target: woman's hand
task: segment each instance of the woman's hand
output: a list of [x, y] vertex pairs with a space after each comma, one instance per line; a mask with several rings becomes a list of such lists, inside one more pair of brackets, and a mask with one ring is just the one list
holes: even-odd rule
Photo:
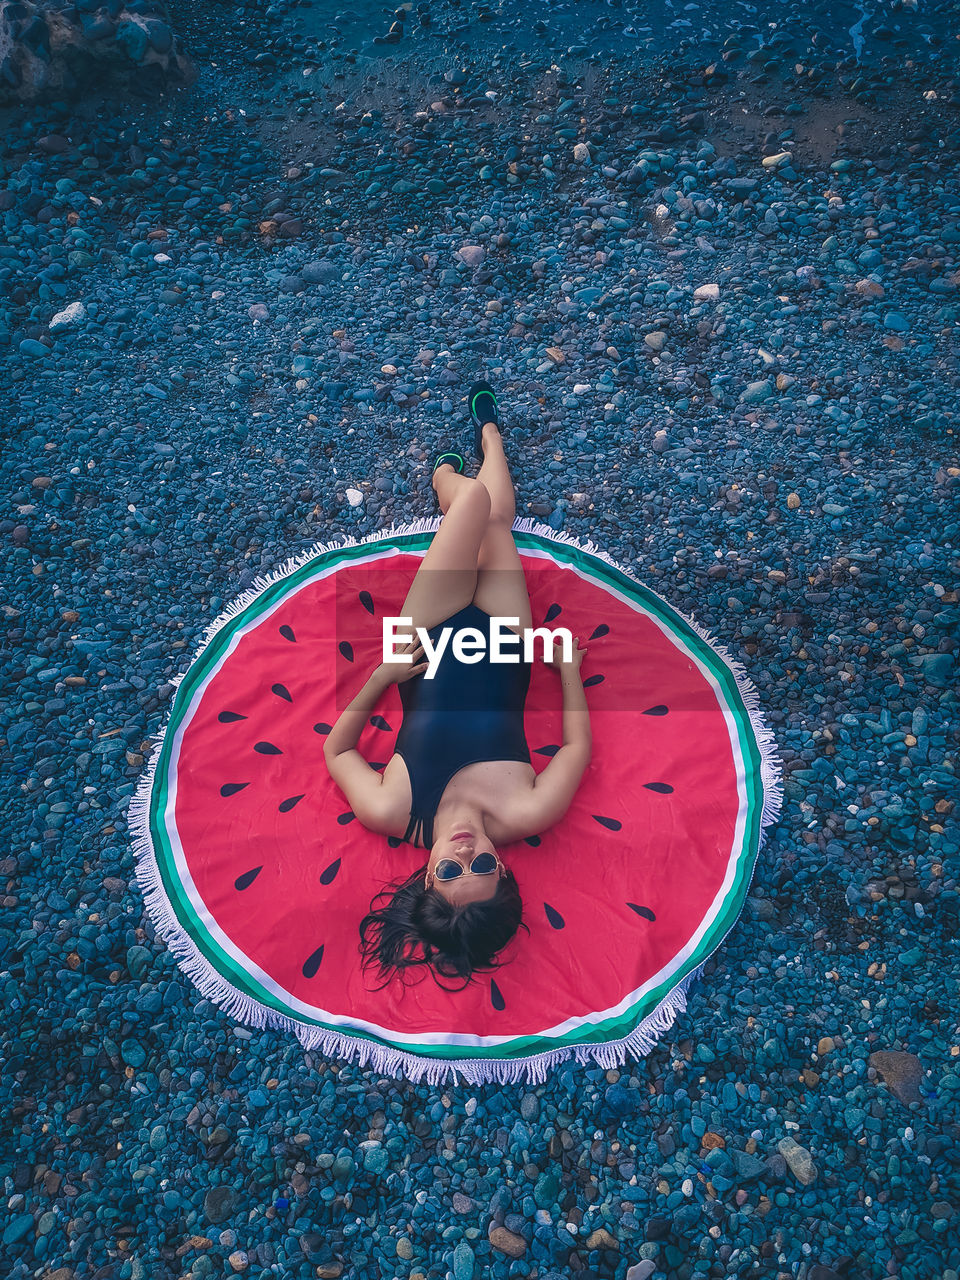
[[574, 636], [573, 640], [571, 660], [564, 662], [563, 657], [563, 644], [555, 641], [553, 647], [551, 655], [545, 659], [547, 665], [561, 673], [565, 670], [579, 671], [585, 654], [586, 650], [579, 647], [579, 637]]
[[426, 671], [428, 666], [427, 661], [421, 661], [424, 655], [423, 645], [415, 638], [406, 644], [395, 646], [394, 653], [398, 655], [410, 654], [411, 660], [409, 664], [399, 663], [381, 663], [373, 673], [385, 688], [394, 683], [403, 683]]

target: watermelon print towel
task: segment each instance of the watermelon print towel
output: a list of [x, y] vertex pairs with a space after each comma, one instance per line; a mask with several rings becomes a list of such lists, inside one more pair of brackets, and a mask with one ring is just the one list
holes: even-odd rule
[[[323, 735], [381, 657], [383, 615], [396, 615], [438, 522], [434, 520], [307, 551], [239, 597], [211, 624], [187, 671], [177, 678], [172, 705], [130, 808], [140, 885], [155, 926], [199, 991], [245, 1025], [291, 1030], [306, 1047], [417, 1081], [543, 1081], [550, 1067], [568, 1058], [609, 1067], [648, 1053], [685, 1007], [688, 987], [738, 919], [767, 827], [777, 819], [782, 797], [780, 764], [750, 680], [721, 646], [605, 554], [525, 519], [514, 525], [530, 591], [534, 624], [563, 625], [588, 642], [583, 671], [593, 730], [593, 759], [567, 816], [552, 829], [499, 851], [519, 882], [526, 924], [499, 955], [503, 965], [458, 993], [442, 989], [424, 969], [415, 985], [397, 978], [378, 993], [361, 973], [358, 924], [378, 890], [426, 863], [426, 852], [364, 830], [325, 771]], [[535, 770], [542, 769], [562, 739], [561, 698], [556, 675], [535, 664], [524, 724]], [[373, 764], [389, 760], [400, 723], [400, 697], [394, 684], [361, 736], [358, 748]]]

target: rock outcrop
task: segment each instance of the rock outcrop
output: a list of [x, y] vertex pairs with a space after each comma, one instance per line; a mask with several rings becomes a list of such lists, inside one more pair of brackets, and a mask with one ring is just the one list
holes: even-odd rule
[[112, 84], [146, 93], [164, 88], [167, 83], [188, 81], [193, 75], [192, 65], [172, 31], [166, 6], [158, 0], [41, 0], [0, 0], [0, 103], [34, 99], [51, 92], [67, 94]]

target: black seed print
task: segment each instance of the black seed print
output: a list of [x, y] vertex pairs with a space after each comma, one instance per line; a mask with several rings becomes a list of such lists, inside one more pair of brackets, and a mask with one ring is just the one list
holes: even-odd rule
[[263, 869], [261, 865], [250, 870], [238, 877], [235, 881], [235, 888], [241, 891], [247, 889], [253, 882]]
[[565, 920], [559, 912], [549, 904], [545, 902], [544, 909], [548, 920], [551, 926], [555, 929], [561, 929], [565, 927]]
[[320, 875], [320, 884], [327, 885], [331, 883], [339, 871], [342, 859], [338, 858], [328, 866]]
[[496, 982], [491, 978], [490, 988], [491, 1002], [495, 1010], [501, 1011], [505, 1009], [505, 1002], [502, 994]]
[[247, 717], [241, 714], [229, 711], [224, 711], [218, 714], [218, 721], [222, 723], [230, 723], [246, 719]]
[[609, 626], [605, 624], [600, 624], [589, 637], [589, 640], [593, 640], [598, 639], [608, 634], [610, 630]]
[[661, 782], [654, 782], [652, 783], [643, 784], [645, 788], [659, 793], [668, 794], [672, 793], [674, 789], [671, 785]]
[[337, 816], [337, 821], [339, 825], [347, 825], [355, 819], [355, 814], [351, 811], [347, 811]]
[[535, 749], [535, 753], [538, 754], [549, 757], [555, 756], [560, 749], [560, 746], [555, 744], [551, 744]]
[[322, 944], [304, 963], [302, 969], [303, 975], [307, 978], [312, 978], [318, 971], [323, 955], [324, 947]]
[[391, 727], [384, 717], [378, 714], [371, 717], [370, 722], [371, 725], [376, 728], [384, 731], [391, 732]]
[[339, 643], [339, 650], [346, 660], [352, 662], [354, 661], [354, 652], [352, 647], [346, 640]]
[[386, 762], [369, 762], [369, 767], [374, 770], [379, 772], [386, 768]]
[[302, 798], [303, 800], [305, 792], [300, 794], [286, 799], [278, 805], [279, 812], [286, 813], [293, 809]]
[[387, 842], [389, 847], [393, 848], [397, 848], [403, 843], [402, 839], [395, 837], [387, 837]]
[[260, 754], [273, 755], [283, 754], [282, 750], [273, 744], [262, 740], [254, 745], [254, 750]]
[[296, 638], [292, 628], [288, 625], [285, 624], [279, 627], [279, 633], [286, 639], [291, 642], [296, 642]]
[[325, 735], [331, 733], [332, 727], [330, 724], [323, 722], [319, 722], [313, 726], [315, 732], [321, 735]]
[[543, 841], [539, 835], [534, 835], [524, 838], [525, 843], [532, 847], [539, 847]]
[[272, 686], [272, 692], [276, 695], [291, 703], [293, 700], [291, 695], [284, 685], [279, 683], [277, 683]]
[[601, 674], [597, 674], [587, 678], [587, 679], [583, 681], [583, 687], [589, 687], [597, 685], [605, 681], [605, 676]]
[[654, 912], [649, 907], [641, 906], [628, 901], [626, 905], [641, 917], [650, 921], [655, 921], [656, 917]]
[[606, 828], [612, 831], [619, 831], [622, 827], [622, 823], [618, 820], [609, 817], [598, 815], [592, 815], [595, 821]]
[[247, 787], [250, 784], [245, 782], [243, 783], [238, 783], [224, 784], [220, 789], [221, 796], [228, 797], [233, 795]]
[[546, 613], [544, 621], [548, 623], [555, 619], [562, 611], [561, 606], [557, 603], [551, 604]]
[[646, 715], [661, 716], [668, 713], [668, 707], [663, 704], [659, 704], [647, 709], [642, 713]]
[[368, 613], [372, 615], [374, 614], [374, 606], [372, 598], [369, 592], [363, 589], [359, 594], [359, 599], [361, 604]]

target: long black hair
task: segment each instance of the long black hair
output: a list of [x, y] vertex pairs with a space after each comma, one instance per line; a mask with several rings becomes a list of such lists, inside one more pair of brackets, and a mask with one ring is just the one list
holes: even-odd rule
[[[492, 898], [457, 906], [446, 899], [436, 888], [426, 888], [426, 865], [402, 881], [393, 881], [377, 894], [359, 925], [363, 969], [376, 964], [385, 980], [375, 990], [380, 990], [390, 982], [394, 971], [402, 973], [420, 966], [428, 966], [435, 977], [464, 978], [463, 985], [453, 990], [464, 990], [478, 970], [490, 971], [500, 966], [494, 958], [521, 927], [530, 931], [522, 921], [522, 903], [514, 874], [506, 869]], [[377, 909], [375, 904], [385, 896], [389, 900]]]

